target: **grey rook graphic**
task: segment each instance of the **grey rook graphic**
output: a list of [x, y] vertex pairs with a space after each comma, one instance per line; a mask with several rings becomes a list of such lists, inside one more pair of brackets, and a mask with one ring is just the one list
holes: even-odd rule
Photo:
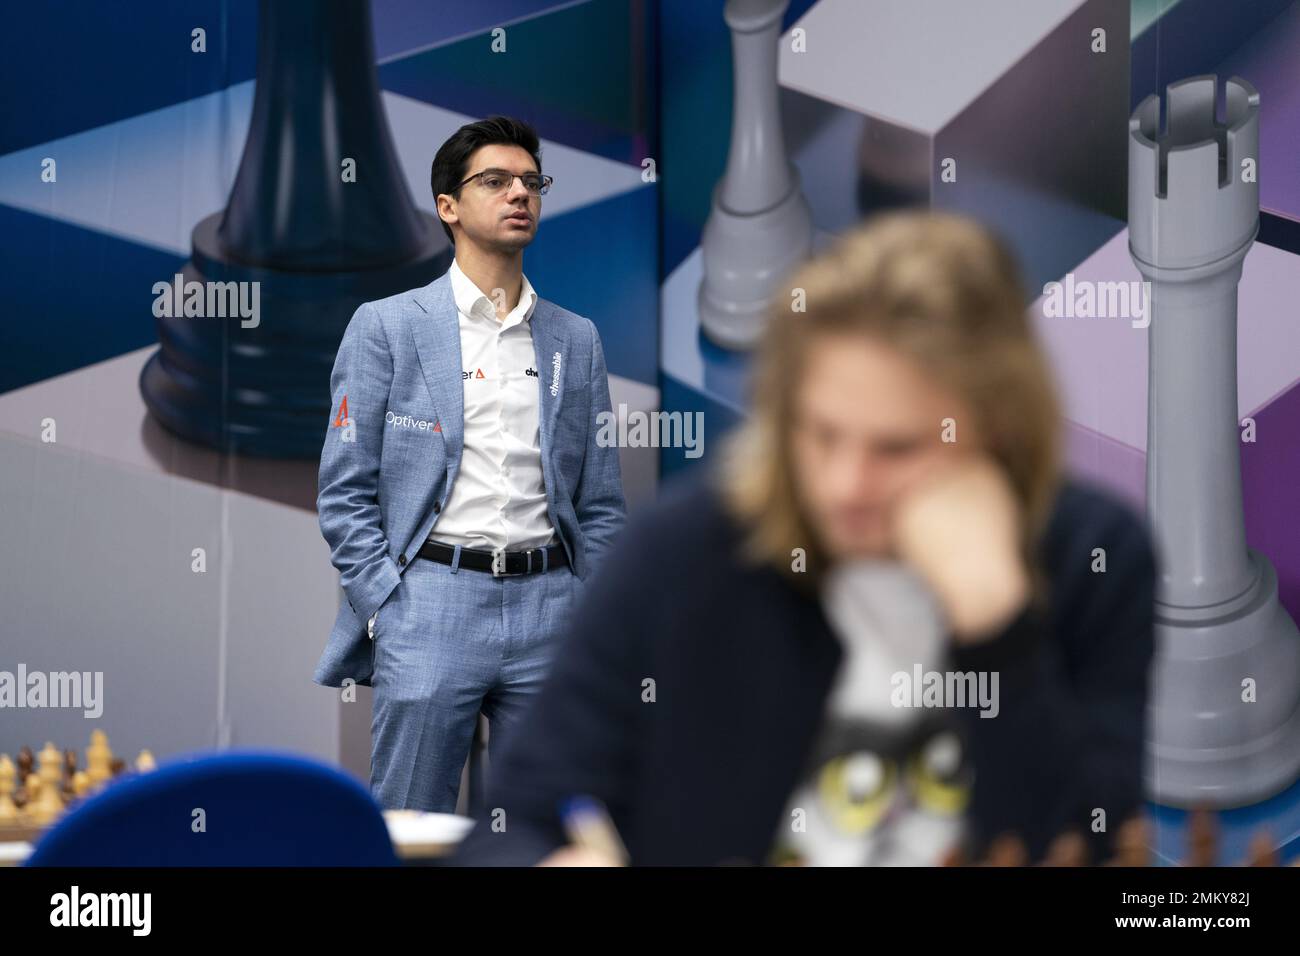
[[1217, 77], [1200, 75], [1168, 85], [1166, 131], [1160, 132], [1160, 99], [1153, 93], [1138, 106], [1130, 121], [1129, 156], [1130, 252], [1152, 289], [1149, 348], [1147, 508], [1159, 560], [1156, 617], [1157, 648], [1148, 753], [1148, 788], [1159, 801], [1175, 805], [1201, 803], [1225, 807], [1255, 802], [1279, 791], [1296, 778], [1300, 755], [1300, 633], [1279, 601], [1277, 575], [1267, 556], [1247, 547], [1243, 514], [1237, 379], [1237, 284], [1259, 226], [1258, 177], [1243, 175], [1243, 162], [1258, 162], [1260, 96], [1248, 82], [1235, 76], [1226, 82], [1225, 123], [1215, 123]]

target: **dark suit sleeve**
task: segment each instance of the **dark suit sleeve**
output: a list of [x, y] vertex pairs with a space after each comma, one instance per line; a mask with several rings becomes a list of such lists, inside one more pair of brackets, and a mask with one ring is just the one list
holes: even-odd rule
[[453, 863], [464, 865], [531, 865], [567, 842], [558, 811], [561, 802], [579, 794], [602, 800], [621, 833], [625, 828], [635, 789], [636, 755], [646, 744], [642, 681], [651, 676], [647, 637], [654, 630], [655, 608], [642, 583], [652, 576], [654, 564], [649, 545], [635, 546], [630, 531], [627, 539], [593, 578], [575, 609], [572, 630], [557, 651], [548, 679], [527, 717], [517, 727], [491, 770], [486, 813], [460, 847]]
[[625, 520], [626, 511], [617, 446], [602, 447], [597, 440], [602, 413], [611, 415], [612, 407], [606, 365], [599, 334], [594, 324], [588, 320], [592, 336], [591, 365], [590, 369], [591, 415], [582, 471], [573, 499], [576, 516], [584, 538], [588, 574], [598, 566], [601, 559], [608, 551]]
[[[360, 305], [344, 332], [331, 375], [332, 412], [321, 454], [317, 504], [320, 529], [331, 550], [331, 561], [340, 573], [340, 582], [359, 621], [365, 622], [373, 615], [400, 580], [400, 574], [389, 553], [377, 496], [379, 473], [387, 407], [393, 373], [392, 354], [379, 316], [370, 302]], [[351, 432], [343, 426], [343, 403], [346, 397], [346, 416], [355, 426]], [[355, 441], [344, 440], [354, 435]]]
[[[1086, 837], [1093, 863], [1111, 856], [1116, 828], [1142, 808], [1142, 777], [1150, 664], [1154, 649], [1155, 561], [1145, 529], [1127, 513], [1116, 513], [1103, 526], [1077, 527], [1071, 534], [1064, 570], [1053, 589], [1066, 611], [1057, 615], [1027, 606], [997, 637], [985, 643], [953, 647], [951, 660], [955, 670], [999, 673], [999, 710], [996, 717], [983, 718], [970, 709], [961, 713], [976, 778], [968, 817], [973, 831], [970, 852], [979, 858], [990, 840], [1007, 832], [1021, 837], [1034, 860], [1040, 859], [1054, 837], [1069, 830]], [[1093, 547], [1107, 550], [1106, 572], [1091, 571]], [[1105, 830], [1096, 830], [1097, 810], [1104, 811]]]

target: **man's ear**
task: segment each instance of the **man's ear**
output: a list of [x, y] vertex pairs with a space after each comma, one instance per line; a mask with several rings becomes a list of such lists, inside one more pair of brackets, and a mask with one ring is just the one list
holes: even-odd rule
[[[458, 213], [456, 212], [454, 200], [447, 194], [439, 194], [436, 198], [435, 205], [436, 211], [440, 219], [449, 226], [458, 222]], [[444, 215], [444, 198], [447, 199], [446, 207], [447, 215]]]

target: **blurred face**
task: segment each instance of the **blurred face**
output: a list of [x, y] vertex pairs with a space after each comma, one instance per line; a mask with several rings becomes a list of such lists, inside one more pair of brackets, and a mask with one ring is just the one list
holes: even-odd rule
[[[822, 333], [809, 344], [807, 362], [794, 395], [792, 447], [794, 477], [801, 507], [833, 560], [889, 556], [890, 520], [892, 506], [928, 475], [977, 449], [973, 419], [962, 402], [901, 353], [861, 335]], [[955, 419], [957, 443], [942, 442], [943, 419]]]
[[468, 242], [486, 250], [509, 253], [521, 250], [535, 238], [542, 197], [529, 192], [518, 175], [539, 172], [528, 151], [518, 146], [493, 144], [481, 147], [470, 156], [463, 179], [492, 168], [518, 174], [506, 189], [493, 190], [484, 185], [483, 178], [471, 180], [462, 187], [458, 201], [449, 194], [440, 194], [438, 198], [439, 213], [447, 223], [458, 222], [463, 230], [457, 242]]

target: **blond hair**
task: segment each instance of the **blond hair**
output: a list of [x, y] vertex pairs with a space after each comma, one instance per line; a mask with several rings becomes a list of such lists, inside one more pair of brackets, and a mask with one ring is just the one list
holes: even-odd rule
[[[950, 213], [892, 212], [878, 216], [838, 239], [828, 250], [797, 268], [770, 305], [766, 330], [753, 364], [749, 417], [726, 438], [718, 474], [727, 506], [747, 531], [746, 552], [757, 561], [775, 565], [805, 585], [814, 585], [828, 561], [799, 505], [790, 453], [794, 394], [800, 382], [809, 342], [819, 333], [861, 333], [906, 355], [969, 404], [988, 453], [1008, 477], [1022, 511], [1022, 552], [1035, 578], [1035, 597], [1043, 598], [1044, 582], [1035, 557], [1035, 545], [1050, 515], [1059, 482], [1059, 407], [1048, 365], [1033, 333], [1015, 260], [1001, 241], [973, 221]], [[808, 574], [792, 572], [792, 548], [805, 548]], [[795, 311], [791, 302], [797, 289], [803, 291], [806, 311]]]

